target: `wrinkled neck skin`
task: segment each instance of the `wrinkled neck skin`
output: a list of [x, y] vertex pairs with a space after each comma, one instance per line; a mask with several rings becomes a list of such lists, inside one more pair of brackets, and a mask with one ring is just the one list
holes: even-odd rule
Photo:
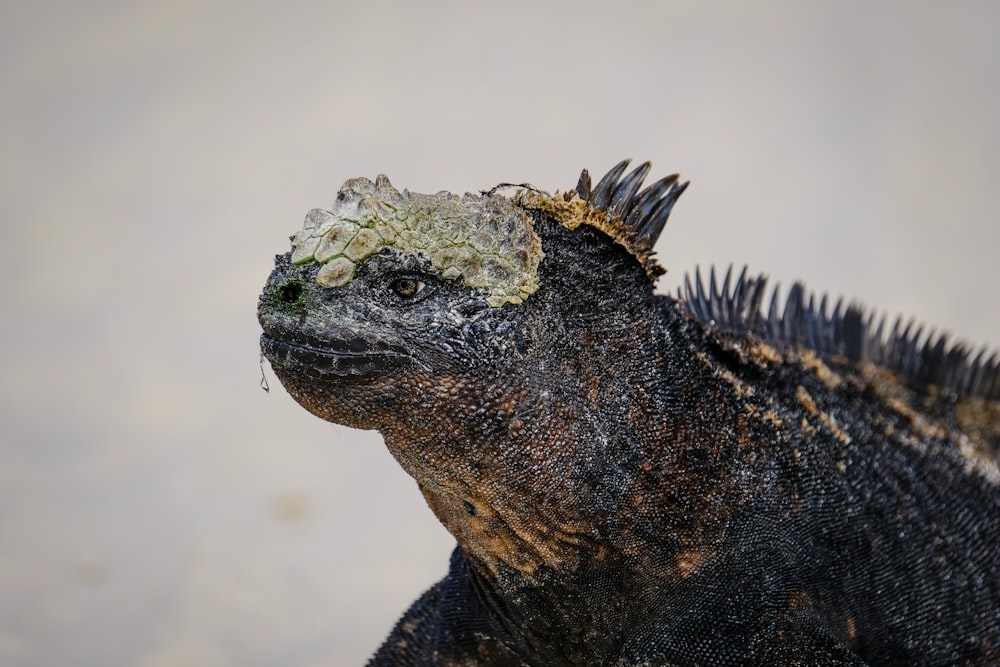
[[[563, 338], [556, 356], [549, 345], [532, 345], [515, 366], [451, 378], [442, 386], [440, 378], [425, 380], [428, 390], [449, 393], [440, 400], [429, 400], [426, 414], [384, 424], [381, 430], [387, 445], [404, 469], [416, 479], [429, 505], [484, 574], [496, 579], [515, 572], [527, 582], [570, 573], [602, 557], [626, 498], [633, 471], [626, 469], [630, 460], [637, 468], [651, 453], [644, 451], [648, 433], [668, 426], [649, 422], [653, 415], [661, 419], [644, 389], [652, 381], [642, 364], [623, 363], [638, 352], [631, 343], [616, 344], [617, 331], [595, 331], [585, 340]], [[541, 321], [530, 337], [535, 338], [552, 335]], [[461, 397], [474, 397], [468, 404]], [[414, 421], [425, 426], [414, 429]]]
[[[598, 629], [616, 637], [631, 615], [646, 613], [628, 601], [638, 591], [680, 580], [710, 553], [725, 527], [718, 511], [702, 511], [708, 503], [725, 506], [730, 497], [721, 480], [747, 478], [728, 472], [738, 465], [734, 429], [719, 434], [717, 413], [711, 429], [702, 410], [706, 393], [721, 391], [706, 361], [699, 332], [677, 312], [675, 303], [654, 295], [643, 277], [601, 276], [609, 283], [607, 291], [587, 289], [588, 299], [557, 298], [574, 283], [594, 277], [562, 268], [541, 289], [519, 325], [525, 336], [524, 350], [504, 363], [447, 378], [413, 375], [404, 404], [391, 407], [377, 426], [394, 457], [417, 482], [431, 509], [455, 538], [484, 588], [499, 590], [508, 622], [548, 636], [572, 635], [576, 628]], [[608, 603], [614, 593], [622, 596], [622, 605]], [[624, 289], [611, 283], [624, 279], [631, 281]], [[582, 601], [591, 593], [595, 603]]]

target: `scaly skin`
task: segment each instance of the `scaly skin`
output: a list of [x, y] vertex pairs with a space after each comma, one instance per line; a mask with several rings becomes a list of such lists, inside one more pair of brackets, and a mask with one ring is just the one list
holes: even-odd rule
[[[453, 226], [450, 238], [474, 238], [487, 208], [513, 220], [489, 226], [495, 244], [519, 269], [487, 275], [442, 261], [439, 251], [386, 242], [354, 263], [348, 280], [328, 281], [320, 274], [329, 263], [308, 258], [311, 231], [296, 236], [297, 255], [280, 255], [260, 299], [261, 348], [282, 384], [303, 407], [326, 421], [380, 432], [396, 460], [416, 480], [431, 509], [457, 540], [449, 574], [410, 607], [370, 665], [729, 665], [996, 664], [1000, 659], [1000, 479], [997, 469], [997, 398], [981, 378], [967, 397], [915, 384], [898, 371], [836, 354], [818, 354], [791, 339], [769, 340], [748, 325], [730, 330], [698, 320], [680, 300], [654, 294], [652, 279], [658, 271], [648, 252], [674, 202], [656, 209], [655, 203], [680, 194], [675, 179], [644, 199], [637, 191], [647, 165], [622, 180], [623, 167], [591, 191], [588, 180], [567, 196], [524, 191], [510, 199], [494, 192], [480, 196], [412, 195], [432, 220], [439, 206]], [[348, 204], [377, 210], [379, 203], [343, 201], [374, 195], [375, 184], [355, 180], [324, 220]]]

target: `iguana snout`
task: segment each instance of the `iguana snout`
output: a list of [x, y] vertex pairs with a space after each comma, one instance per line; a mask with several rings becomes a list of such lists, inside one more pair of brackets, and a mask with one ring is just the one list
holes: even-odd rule
[[351, 294], [341, 294], [319, 287], [314, 280], [315, 267], [297, 267], [291, 264], [287, 255], [279, 258], [260, 299], [258, 315], [263, 331], [260, 342], [262, 353], [279, 375], [301, 373], [314, 378], [345, 379], [368, 376], [397, 367], [411, 360], [406, 347], [381, 330], [377, 321], [367, 321], [358, 308], [352, 307]]

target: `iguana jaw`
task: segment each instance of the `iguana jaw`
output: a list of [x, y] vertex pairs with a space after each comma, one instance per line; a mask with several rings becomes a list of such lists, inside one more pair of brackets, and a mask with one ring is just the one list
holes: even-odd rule
[[364, 377], [387, 371], [405, 363], [409, 358], [403, 351], [389, 347], [372, 344], [361, 338], [346, 338], [321, 341], [293, 332], [288, 332], [283, 335], [265, 330], [260, 339], [261, 352], [278, 374], [283, 370], [305, 373], [312, 376], [336, 378]]

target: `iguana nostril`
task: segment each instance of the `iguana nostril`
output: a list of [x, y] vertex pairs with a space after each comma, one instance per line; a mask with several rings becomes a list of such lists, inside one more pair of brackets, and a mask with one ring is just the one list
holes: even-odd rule
[[281, 284], [276, 289], [276, 294], [279, 301], [287, 305], [293, 305], [299, 302], [302, 297], [303, 291], [303, 286], [300, 280], [292, 280]]

